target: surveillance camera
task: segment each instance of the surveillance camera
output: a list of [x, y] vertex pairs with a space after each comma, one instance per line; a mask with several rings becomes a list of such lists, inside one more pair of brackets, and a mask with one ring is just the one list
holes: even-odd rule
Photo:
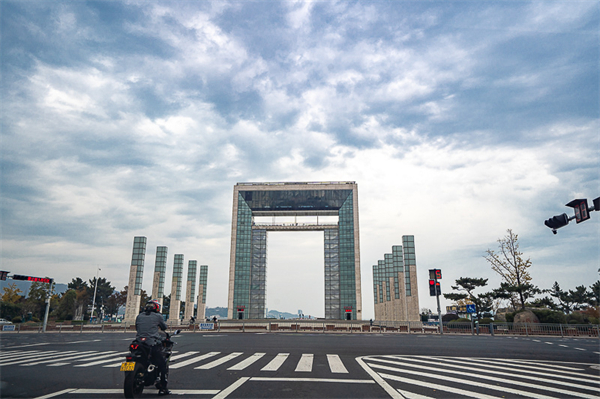
[[552, 229], [553, 234], [556, 235], [557, 234], [557, 230], [556, 229]]

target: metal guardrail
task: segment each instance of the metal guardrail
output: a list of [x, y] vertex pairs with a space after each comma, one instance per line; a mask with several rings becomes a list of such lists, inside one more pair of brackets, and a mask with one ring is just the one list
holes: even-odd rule
[[[416, 334], [440, 334], [439, 323], [379, 321], [371, 323], [367, 321], [309, 320], [274, 320], [221, 320], [216, 323], [186, 324], [169, 326], [170, 330], [180, 329], [187, 332], [250, 332], [295, 333], [305, 332], [322, 333], [393, 333]], [[541, 323], [498, 323], [482, 324], [472, 323], [451, 322], [443, 324], [443, 334], [488, 335], [504, 335], [574, 337], [589, 337], [600, 338], [600, 325], [545, 324]], [[65, 333], [118, 333], [135, 332], [135, 325], [127, 323], [74, 324], [56, 323], [49, 323], [46, 328], [46, 332]], [[3, 331], [4, 333], [37, 332], [42, 332], [42, 323], [20, 323], [15, 325], [14, 331]]]

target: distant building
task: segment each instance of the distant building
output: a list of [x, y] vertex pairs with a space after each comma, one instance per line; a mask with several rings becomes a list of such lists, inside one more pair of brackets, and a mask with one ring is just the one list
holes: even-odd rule
[[420, 321], [416, 265], [414, 235], [402, 236], [403, 245], [392, 246], [392, 254], [385, 254], [383, 260], [379, 260], [377, 264], [373, 266], [373, 288], [375, 312], [375, 319], [379, 321]]
[[[228, 319], [266, 318], [266, 283], [267, 231], [324, 231], [324, 243], [325, 319], [362, 319], [358, 209], [358, 195], [356, 182], [321, 182], [309, 183], [288, 182], [284, 183], [239, 183], [234, 186], [232, 232], [231, 238], [228, 307]], [[317, 223], [299, 223], [258, 225], [254, 223], [254, 216], [266, 216], [271, 217], [286, 216], [290, 217], [317, 216]], [[319, 223], [318, 216], [337, 216], [337, 223]]]

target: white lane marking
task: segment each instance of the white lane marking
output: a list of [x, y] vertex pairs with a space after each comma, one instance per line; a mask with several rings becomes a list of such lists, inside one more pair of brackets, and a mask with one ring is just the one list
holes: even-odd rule
[[30, 347], [35, 346], [42, 346], [51, 344], [49, 343], [36, 343], [38, 344], [33, 344], [17, 346], [12, 347], [13, 349], [18, 348]]
[[216, 367], [233, 359], [244, 353], [242, 352], [234, 352], [230, 354], [214, 361], [201, 366], [194, 368], [197, 369], [210, 369]]
[[313, 363], [314, 355], [312, 354], [302, 354], [301, 358], [299, 361], [295, 370], [295, 372], [311, 372]]
[[48, 364], [47, 367], [57, 367], [71, 364], [71, 362], [64, 362], [62, 363], [56, 363]]
[[[110, 395], [123, 395], [123, 389], [82, 389], [70, 389], [62, 391], [59, 393], [52, 394], [52, 396], [45, 396], [48, 397], [57, 396], [58, 394], [67, 393], [77, 394], [84, 395], [101, 394]], [[205, 390], [183, 389], [174, 389], [170, 390], [172, 394], [177, 395], [214, 395], [219, 393], [219, 390]]]
[[[574, 375], [580, 377], [584, 375], [580, 372], [576, 372], [559, 370], [553, 370], [547, 367], [543, 368], [543, 367], [530, 366], [522, 364], [518, 364], [518, 374], [522, 373], [547, 376], [553, 378], [557, 378], [558, 374], [547, 373], [547, 371], [555, 371], [556, 373], [560, 373], [560, 378], [573, 380], [576, 381], [589, 382], [589, 375], [584, 378], [580, 378], [568, 376], [569, 375]], [[444, 358], [443, 361], [447, 363], [453, 363], [462, 364], [466, 361], [473, 363], [472, 365], [477, 366], [477, 363], [481, 363], [484, 368], [480, 369], [482, 371], [493, 372], [486, 369], [495, 369], [516, 372], [515, 365], [511, 363], [505, 363], [497, 359], [488, 359], [484, 360], [475, 358], [463, 358], [460, 360]], [[512, 367], [506, 367], [495, 365], [496, 364], [503, 364]], [[387, 356], [383, 356], [386, 357], [402, 359], [401, 357]], [[494, 360], [494, 364], [490, 364], [490, 360]], [[532, 371], [528, 370], [540, 370], [544, 372]], [[600, 378], [600, 376], [591, 376], [593, 377]], [[579, 370], [583, 371], [583, 369], [575, 369]]]
[[348, 373], [348, 372], [341, 360], [339, 356], [334, 354], [327, 354], [327, 358], [331, 372], [334, 373]]
[[401, 382], [405, 384], [417, 385], [421, 387], [425, 387], [439, 391], [453, 393], [451, 394], [476, 398], [489, 399], [494, 399], [498, 397], [494, 396], [491, 396], [480, 393], [470, 391], [451, 387], [438, 384], [428, 383], [424, 381], [420, 381], [383, 373], [380, 373], [381, 377], [386, 378], [390, 380]]
[[550, 342], [545, 342], [545, 343], [550, 345], [554, 345], [554, 343]]
[[203, 355], [177, 363], [173, 365], [169, 365], [169, 369], [177, 369], [200, 361], [217, 355], [221, 353], [219, 352], [210, 352]]
[[264, 356], [265, 356], [266, 353], [255, 353], [246, 359], [233, 366], [228, 368], [227, 370], [242, 370], [246, 368], [257, 361]]
[[58, 361], [77, 359], [84, 357], [94, 356], [96, 353], [96, 351], [88, 351], [87, 353], [85, 352], [79, 352], [78, 351], [79, 355], [71, 356], [73, 355], [65, 356], [57, 356], [57, 358], [55, 358], [48, 360], [37, 361], [20, 365], [21, 367], [32, 366], [42, 364], [50, 363], [54, 363]]
[[560, 344], [558, 345], [561, 347], [569, 348], [569, 346]]
[[[106, 363], [111, 362], [112, 362], [125, 355], [130, 352], [122, 352], [120, 353], [116, 353], [108, 359], [95, 361], [88, 363], [78, 365], [74, 365], [74, 367], [88, 367]], [[121, 362], [119, 362], [120, 366]]]
[[213, 397], [213, 399], [223, 399], [225, 398], [234, 391], [247, 381], [250, 377], [242, 377], [225, 389], [220, 392], [220, 393]]
[[332, 379], [322, 378], [305, 378], [283, 377], [252, 377], [250, 381], [270, 381], [274, 382], [276, 381], [299, 382], [316, 382], [339, 383], [358, 383], [373, 384], [376, 382], [372, 380], [343, 379], [343, 378]]
[[58, 352], [52, 351], [52, 353], [46, 351], [44, 354], [25, 356], [19, 360], [15, 360], [8, 362], [0, 362], [0, 366], [4, 366], [29, 362], [42, 359], [46, 359], [50, 357], [55, 357], [64, 355], [64, 357], [77, 351], [70, 351], [64, 352], [60, 355]]
[[196, 354], [199, 352], [195, 351], [189, 351], [191, 352], [187, 352], [173, 356], [171, 356], [170, 361], [172, 361]]
[[[471, 367], [451, 364], [451, 367], [462, 370], [474, 371], [474, 374], [483, 372], [492, 373], [495, 375], [509, 377], [516, 377], [524, 379], [543, 382], [551, 384], [555, 384], [557, 375], [543, 373], [527, 372], [530, 374], [534, 374], [536, 376], [528, 376], [519, 371], [514, 371], [510, 373], [497, 371], [487, 370], [483, 367]], [[428, 370], [439, 369], [440, 365], [439, 360], [447, 361], [447, 359], [440, 359], [435, 363], [432, 364], [430, 361], [419, 359], [403, 358], [403, 362], [397, 362], [389, 360], [375, 359], [371, 359], [378, 361], [391, 364]], [[597, 388], [591, 388], [586, 385], [582, 385], [565, 382], [561, 382], [561, 386], [567, 386], [580, 389], [597, 391]], [[444, 372], [451, 374], [465, 374], [463, 372], [445, 369]], [[421, 362], [427, 364], [427, 366], [417, 365], [410, 362]], [[478, 378], [486, 379], [488, 377], [479, 373]], [[553, 379], [541, 378], [542, 375], [550, 376]], [[456, 363], [456, 361], [451, 361], [447, 363]]]
[[[94, 355], [93, 359], [97, 360], [102, 359], [109, 358], [113, 358], [116, 356], [120, 356], [126, 354], [130, 352], [119, 352], [121, 353], [114, 351], [108, 351], [100, 353], [98, 355]], [[80, 360], [76, 360], [76, 362], [84, 362], [92, 359], [78, 359]]]
[[52, 393], [34, 398], [35, 399], [48, 399], [57, 396], [72, 392], [73, 391], [77, 389], [73, 388], [68, 388], [70, 389], [66, 389]]
[[542, 342], [540, 340], [534, 339], [531, 341], [536, 342]]
[[512, 363], [516, 363], [517, 365], [522, 366], [525, 364], [532, 365], [544, 366], [546, 368], [552, 368], [568, 370], [582, 370], [581, 368], [577, 368], [565, 366], [562, 366], [549, 363], [545, 363], [533, 361], [525, 360], [503, 359], [493, 359], [496, 360], [500, 360], [504, 362]]
[[362, 357], [357, 357], [356, 360], [359, 364], [373, 379], [376, 382], [388, 393], [392, 399], [406, 399], [400, 394], [390, 385], [376, 372], [366, 365]]
[[[444, 375], [431, 373], [439, 370], [439, 368], [429, 367], [420, 367], [429, 370], [429, 372], [420, 372], [412, 370], [402, 369], [381, 365], [373, 363], [368, 365], [371, 367], [405, 374], [411, 374], [430, 377], [457, 383], [464, 383], [464, 378], [455, 378]], [[506, 387], [501, 387], [497, 385], [493, 385], [477, 381], [477, 382], [471, 381], [479, 387], [503, 391], [511, 394], [541, 399], [549, 399], [553, 397], [541, 395], [530, 392], [526, 392], [522, 390], [516, 390]], [[489, 376], [477, 375], [475, 378], [483, 380], [489, 380], [497, 383], [514, 384], [514, 380], [493, 377]], [[544, 385], [540, 385], [523, 382], [519, 382], [519, 386], [542, 390], [549, 389]], [[551, 392], [568, 396], [574, 395], [572, 391], [568, 391], [553, 387]], [[578, 392], [578, 397], [590, 399], [597, 399], [597, 395], [588, 395]], [[464, 376], [464, 372], [453, 372], [458, 375]], [[450, 373], [450, 370], [444, 370], [445, 373]], [[415, 368], [415, 365], [410, 366]]]
[[[17, 356], [30, 356], [41, 353], [37, 351], [12, 351], [10, 352], [3, 352], [0, 356], [0, 362], [7, 360], [13, 359]], [[51, 352], [55, 352], [57, 351], [53, 351]]]
[[263, 371], [277, 371], [289, 356], [289, 353], [279, 353], [273, 360], [260, 370]]
[[575, 350], [586, 351], [586, 349], [580, 348], [574, 348]]
[[98, 342], [102, 341], [99, 339], [95, 339], [97, 340], [91, 340], [77, 341], [69, 342], [65, 342], [65, 344], [69, 344], [82, 343], [94, 342]]
[[418, 394], [406, 391], [399, 389], [396, 390], [405, 398], [408, 399], [434, 399], [434, 398]]

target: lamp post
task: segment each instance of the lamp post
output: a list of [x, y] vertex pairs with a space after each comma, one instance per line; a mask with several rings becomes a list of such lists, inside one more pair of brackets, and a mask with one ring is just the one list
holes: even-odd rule
[[91, 314], [91, 319], [93, 316], [95, 304], [96, 295], [97, 291], [98, 281], [99, 271], [101, 270], [98, 266], [97, 270], [97, 274], [95, 283], [95, 287], [93, 299], [92, 309]]

